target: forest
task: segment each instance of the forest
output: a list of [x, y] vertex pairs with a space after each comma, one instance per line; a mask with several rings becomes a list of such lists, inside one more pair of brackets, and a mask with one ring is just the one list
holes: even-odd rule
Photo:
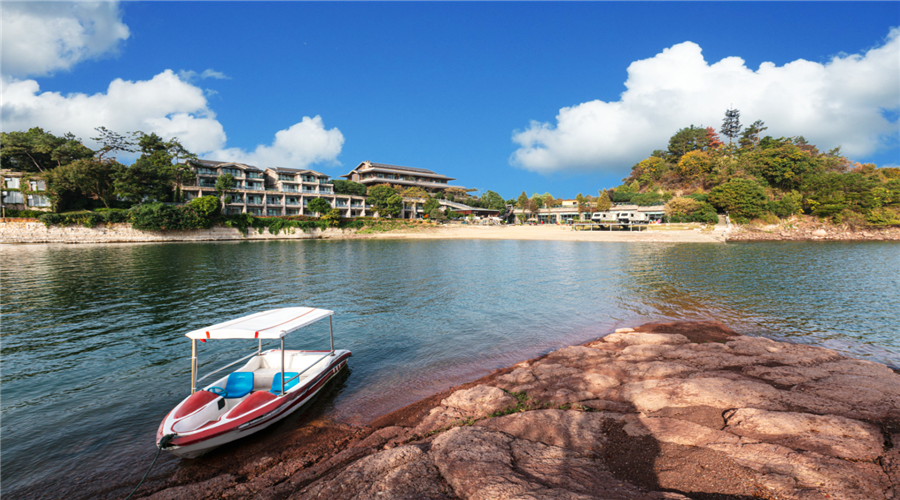
[[880, 226], [900, 224], [900, 168], [878, 168], [873, 164], [852, 163], [837, 148], [822, 152], [802, 136], [776, 138], [764, 134], [768, 127], [760, 119], [745, 127], [740, 125], [740, 110], [730, 109], [725, 114], [721, 128], [688, 126], [679, 130], [670, 138], [667, 148], [653, 151], [650, 156], [635, 164], [621, 185], [609, 191], [612, 202], [645, 205], [665, 203], [669, 221], [707, 221], [715, 211], [729, 214], [733, 222], [744, 223], [755, 220], [771, 223], [793, 215], [806, 214], [829, 220], [836, 224]]

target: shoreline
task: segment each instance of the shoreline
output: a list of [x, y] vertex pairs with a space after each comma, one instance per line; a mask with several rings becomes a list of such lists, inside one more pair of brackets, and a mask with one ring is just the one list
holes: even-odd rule
[[84, 244], [241, 241], [296, 240], [318, 239], [415, 240], [449, 239], [592, 242], [707, 243], [770, 241], [900, 241], [900, 227], [868, 228], [857, 230], [804, 220], [799, 222], [792, 220], [779, 225], [694, 228], [655, 226], [639, 231], [618, 230], [614, 231], [576, 231], [567, 225], [539, 225], [533, 226], [511, 225], [484, 226], [476, 225], [424, 225], [410, 229], [361, 233], [357, 230], [332, 229], [303, 231], [288, 229], [274, 235], [266, 231], [250, 230], [245, 236], [238, 229], [217, 226], [207, 230], [161, 231], [141, 231], [132, 229], [129, 223], [120, 223], [88, 228], [80, 226], [53, 226], [48, 228], [38, 221], [14, 221], [7, 219], [0, 222], [0, 244]]
[[[827, 349], [739, 335], [717, 322], [672, 322], [624, 329], [579, 346], [568, 347], [495, 371], [485, 377], [446, 390], [376, 418], [363, 427], [322, 419], [313, 412], [295, 429], [284, 429], [275, 447], [250, 440], [178, 466], [174, 472], [157, 470], [136, 496], [155, 499], [224, 496], [231, 498], [367, 498], [380, 493], [390, 498], [510, 498], [524, 495], [542, 498], [587, 494], [584, 498], [701, 499], [794, 498], [896, 498], [900, 493], [900, 375], [881, 364], [847, 358]], [[135, 482], [110, 485], [99, 496], [114, 498], [131, 490]]]

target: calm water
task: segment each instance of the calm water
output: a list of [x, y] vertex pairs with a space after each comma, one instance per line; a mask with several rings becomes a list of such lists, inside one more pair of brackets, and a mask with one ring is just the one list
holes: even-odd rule
[[[451, 386], [559, 347], [584, 342], [623, 327], [660, 319], [718, 319], [739, 331], [829, 347], [850, 355], [900, 367], [900, 245], [893, 243], [654, 244], [622, 243], [430, 240], [426, 241], [306, 241], [80, 246], [34, 245], [0, 247], [0, 284], [2, 288], [2, 361], [2, 494], [14, 497], [100, 496], [101, 484], [139, 480], [153, 456], [155, 432], [160, 420], [189, 391], [189, 330], [263, 309], [299, 305], [334, 309], [336, 346], [353, 350], [350, 374], [316, 402], [315, 415], [359, 423]], [[200, 345], [201, 374], [245, 354], [253, 345], [229, 341]], [[289, 339], [288, 348], [327, 348], [326, 322]], [[188, 464], [164, 453], [156, 473], [169, 473]], [[276, 427], [303, 424], [298, 416]], [[262, 439], [277, 439], [277, 429]]]

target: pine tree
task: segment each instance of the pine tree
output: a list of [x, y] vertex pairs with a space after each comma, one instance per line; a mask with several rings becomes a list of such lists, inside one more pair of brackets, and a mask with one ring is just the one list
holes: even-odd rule
[[723, 135], [729, 138], [729, 145], [740, 133], [742, 127], [739, 120], [740, 114], [739, 110], [735, 109], [730, 109], [726, 111], [722, 127], [720, 131]]

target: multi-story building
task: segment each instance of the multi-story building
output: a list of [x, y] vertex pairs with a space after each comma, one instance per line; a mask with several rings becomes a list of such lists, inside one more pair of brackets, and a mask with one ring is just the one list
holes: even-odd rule
[[320, 198], [327, 200], [333, 207], [341, 210], [343, 217], [367, 216], [365, 197], [335, 194], [332, 182], [327, 175], [311, 170], [281, 168], [281, 167], [261, 169], [254, 166], [235, 162], [223, 162], [208, 160], [197, 160], [194, 169], [197, 174], [196, 181], [182, 185], [185, 201], [204, 195], [215, 195], [216, 178], [227, 173], [235, 178], [235, 189], [225, 197], [226, 214], [247, 213], [254, 215], [266, 216], [315, 215], [306, 208], [310, 200]]
[[18, 210], [28, 210], [49, 211], [52, 204], [46, 192], [46, 181], [38, 174], [29, 174], [3, 169], [0, 173], [2, 181], [2, 204], [4, 208]]
[[428, 192], [439, 192], [451, 187], [458, 187], [448, 185], [448, 181], [456, 180], [426, 169], [398, 166], [364, 161], [347, 174], [340, 176], [349, 180], [363, 184], [368, 187], [373, 185], [384, 184], [398, 185], [406, 187], [419, 187]]

